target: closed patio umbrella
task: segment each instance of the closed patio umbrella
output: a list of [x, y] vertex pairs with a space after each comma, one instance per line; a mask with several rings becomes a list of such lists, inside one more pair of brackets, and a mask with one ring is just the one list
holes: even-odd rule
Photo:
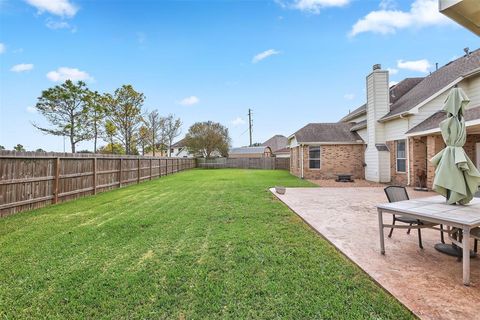
[[435, 176], [433, 183], [433, 190], [446, 197], [448, 204], [467, 204], [472, 200], [480, 184], [480, 173], [468, 156], [463, 148], [466, 141], [467, 135], [464, 117], [465, 107], [470, 102], [468, 98], [461, 88], [453, 88], [449, 93], [445, 101], [443, 109], [447, 114], [447, 118], [440, 123], [441, 134], [446, 145], [446, 147], [433, 157], [430, 161], [436, 167]]

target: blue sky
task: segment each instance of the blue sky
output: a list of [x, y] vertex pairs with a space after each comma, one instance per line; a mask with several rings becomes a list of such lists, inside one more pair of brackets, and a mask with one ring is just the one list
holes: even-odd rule
[[[289, 135], [309, 122], [334, 122], [365, 101], [365, 77], [376, 62], [392, 70], [390, 78], [394, 82], [410, 76], [422, 76], [435, 69], [435, 63], [442, 65], [463, 54], [463, 47], [480, 48], [478, 37], [438, 14], [436, 0], [365, 1], [361, 0], [286, 0], [240, 1], [216, 0], [164, 1], [142, 0], [132, 1], [32, 0], [0, 0], [0, 144], [10, 149], [19, 142], [29, 149], [42, 148], [51, 151], [63, 151], [63, 138], [46, 136], [31, 126], [32, 122], [43, 124], [43, 119], [32, 108], [42, 90], [60, 83], [65, 78], [84, 79], [93, 90], [112, 91], [123, 84], [131, 84], [146, 95], [145, 110], [158, 109], [161, 114], [173, 113], [183, 120], [183, 135], [195, 121], [215, 120], [229, 127], [234, 147], [248, 144], [246, 113], [252, 107], [254, 115], [254, 141], [263, 141], [275, 134]], [[90, 143], [82, 143], [76, 149], [92, 148]]]

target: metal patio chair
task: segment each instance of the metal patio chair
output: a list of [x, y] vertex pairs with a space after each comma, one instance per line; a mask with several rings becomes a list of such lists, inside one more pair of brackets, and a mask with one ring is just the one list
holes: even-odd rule
[[[388, 236], [390, 239], [392, 236], [393, 230], [397, 221], [407, 224], [412, 228], [408, 228], [407, 234], [410, 234], [411, 229], [418, 229], [418, 236], [419, 248], [423, 249], [421, 233], [421, 228], [429, 228], [433, 226], [431, 223], [425, 222], [417, 219], [405, 217], [398, 215], [393, 214], [393, 219], [392, 226]], [[402, 186], [389, 186], [384, 189], [385, 193], [389, 202], [395, 202], [400, 201], [409, 200], [409, 197], [406, 188]], [[444, 243], [443, 228], [440, 224], [441, 238], [442, 243]], [[403, 226], [399, 226], [399, 228], [406, 228]]]

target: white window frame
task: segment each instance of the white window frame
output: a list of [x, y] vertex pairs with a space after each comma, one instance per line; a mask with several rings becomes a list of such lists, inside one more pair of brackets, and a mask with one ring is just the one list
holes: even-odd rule
[[[407, 171], [407, 149], [406, 139], [402, 139], [400, 140], [396, 140], [395, 143], [395, 153], [396, 171], [398, 173], [406, 173]], [[404, 151], [405, 157], [399, 157], [398, 146], [399, 142], [404, 144]], [[399, 168], [399, 160], [404, 160], [405, 162], [405, 171], [400, 171]]]
[[[316, 145], [310, 145], [312, 146], [308, 146], [308, 166], [309, 170], [320, 170], [321, 168], [321, 147], [320, 145], [314, 146]], [[311, 158], [310, 155], [310, 149], [313, 148], [318, 148], [319, 154], [319, 158]], [[317, 168], [312, 168], [310, 164], [310, 162], [311, 160], [320, 162], [319, 163], [319, 167]]]

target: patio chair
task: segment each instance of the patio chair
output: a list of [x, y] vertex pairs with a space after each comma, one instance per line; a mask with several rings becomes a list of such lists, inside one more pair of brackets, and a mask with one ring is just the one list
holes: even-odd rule
[[[430, 223], [424, 222], [420, 220], [401, 216], [393, 214], [393, 219], [392, 226], [388, 236], [390, 239], [392, 236], [394, 227], [397, 221], [408, 224], [412, 227], [418, 229], [418, 236], [419, 248], [423, 249], [421, 233], [421, 227], [425, 228], [433, 226]], [[385, 193], [389, 202], [395, 202], [400, 201], [409, 200], [409, 197], [406, 188], [401, 186], [389, 186], [384, 189]], [[440, 224], [441, 236], [441, 240], [444, 244], [443, 228]], [[408, 227], [407, 234], [410, 234], [411, 228]]]

